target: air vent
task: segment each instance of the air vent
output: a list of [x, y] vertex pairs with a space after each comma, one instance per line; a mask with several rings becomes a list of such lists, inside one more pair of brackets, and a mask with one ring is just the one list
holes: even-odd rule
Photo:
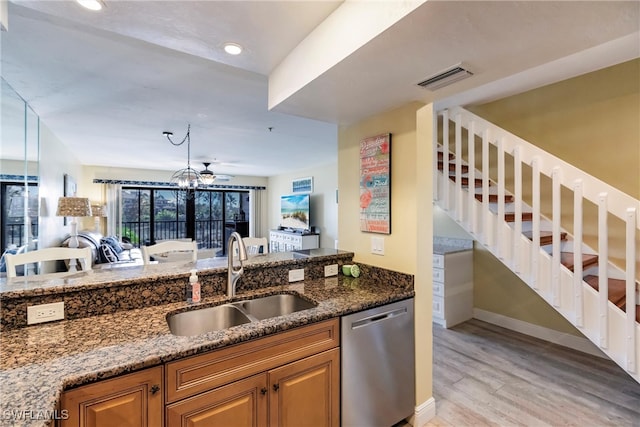
[[459, 64], [424, 80], [417, 85], [433, 91], [449, 85], [472, 76], [474, 74]]

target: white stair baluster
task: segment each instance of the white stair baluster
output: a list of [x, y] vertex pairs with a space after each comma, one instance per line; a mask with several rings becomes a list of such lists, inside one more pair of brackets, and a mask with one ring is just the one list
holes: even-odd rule
[[483, 219], [483, 236], [484, 242], [487, 246], [491, 246], [493, 242], [491, 235], [491, 221], [489, 207], [489, 171], [490, 167], [489, 160], [489, 131], [485, 128], [483, 132], [482, 143], [482, 176], [483, 184], [482, 189], [483, 199], [482, 203]]
[[636, 321], [636, 285], [635, 280], [636, 268], [635, 264], [636, 246], [635, 236], [636, 230], [636, 217], [637, 213], [635, 208], [628, 208], [626, 222], [626, 324], [627, 350], [627, 371], [632, 372], [636, 372], [636, 329], [635, 325]]
[[[456, 189], [455, 194], [455, 200], [456, 218], [459, 223], [463, 221], [463, 199], [461, 171], [462, 151], [462, 132], [461, 115], [457, 113], [455, 120], [455, 175], [456, 179], [455, 186]], [[447, 171], [445, 175], [449, 175]]]
[[540, 187], [540, 173], [541, 161], [536, 155], [531, 162], [532, 172], [532, 209], [533, 213], [532, 232], [532, 253], [531, 257], [532, 281], [532, 289], [538, 289], [539, 275], [540, 243], [540, 214], [541, 216], [540, 201], [541, 194]]
[[442, 118], [443, 125], [442, 134], [443, 132], [443, 181], [442, 192], [443, 208], [448, 211], [450, 208], [449, 193], [450, 195], [449, 189], [450, 185], [448, 177], [449, 173], [448, 169], [449, 155], [449, 114], [448, 110], [443, 110], [443, 120]]
[[433, 180], [433, 200], [437, 202], [440, 198], [439, 186], [438, 184], [440, 180], [439, 174], [438, 163], [438, 124], [439, 122], [438, 117], [439, 117], [438, 113], [434, 112], [433, 117], [432, 131], [433, 133], [432, 137], [433, 143], [432, 149], [433, 163], [433, 169], [434, 173]]
[[[475, 122], [471, 121], [469, 125], [468, 134], [468, 174], [470, 182], [475, 182]], [[469, 226], [471, 234], [476, 235], [477, 227], [475, 191], [475, 186], [469, 189], [468, 196], [468, 210]]]
[[573, 285], [575, 320], [575, 325], [579, 327], [583, 327], [583, 274], [582, 251], [583, 229], [583, 202], [582, 179], [575, 180], [573, 189], [574, 193], [574, 249], [573, 253], [574, 259]]
[[608, 348], [608, 273], [607, 269], [608, 251], [608, 226], [607, 193], [603, 192], [598, 195], [598, 251], [600, 260], [598, 272], [599, 276], [598, 280], [599, 292], [600, 341], [599, 346], [604, 349]]
[[[497, 157], [498, 175], [497, 179], [498, 193], [498, 222], [500, 228], [505, 220], [505, 215], [504, 196], [505, 192], [504, 188], [505, 178], [505, 162], [504, 141], [504, 137], [497, 139]], [[499, 259], [505, 259], [504, 243], [505, 243], [501, 237], [503, 234], [498, 232], [496, 238], [496, 253]]]
[[561, 243], [561, 168], [557, 166], [552, 169], [552, 235], [553, 239], [552, 244], [552, 299], [554, 307], [560, 307], [560, 275]]
[[513, 151], [514, 162], [515, 198], [515, 220], [513, 238], [513, 264], [515, 273], [519, 274], [521, 273], [520, 262], [520, 243], [522, 236], [522, 174], [521, 151], [520, 147], [516, 146]]

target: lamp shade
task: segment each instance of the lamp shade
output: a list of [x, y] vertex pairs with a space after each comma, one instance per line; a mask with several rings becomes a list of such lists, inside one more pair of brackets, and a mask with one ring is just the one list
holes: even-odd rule
[[60, 197], [58, 200], [58, 206], [56, 214], [57, 216], [82, 217], [92, 216], [91, 206], [88, 198], [74, 197]]
[[105, 205], [94, 204], [92, 205], [91, 206], [91, 216], [96, 217], [107, 217], [107, 210]]

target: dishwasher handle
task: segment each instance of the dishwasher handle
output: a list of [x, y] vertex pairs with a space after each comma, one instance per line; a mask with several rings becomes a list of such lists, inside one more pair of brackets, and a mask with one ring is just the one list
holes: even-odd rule
[[373, 315], [356, 321], [351, 324], [351, 329], [353, 330], [395, 317], [402, 315], [407, 313], [407, 307], [402, 307], [397, 309], [375, 314]]

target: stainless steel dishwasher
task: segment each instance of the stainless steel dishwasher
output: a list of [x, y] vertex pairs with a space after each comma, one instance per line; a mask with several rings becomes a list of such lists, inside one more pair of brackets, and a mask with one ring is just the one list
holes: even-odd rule
[[415, 399], [414, 318], [414, 299], [408, 299], [342, 317], [341, 326], [341, 427], [389, 427], [414, 413]]

